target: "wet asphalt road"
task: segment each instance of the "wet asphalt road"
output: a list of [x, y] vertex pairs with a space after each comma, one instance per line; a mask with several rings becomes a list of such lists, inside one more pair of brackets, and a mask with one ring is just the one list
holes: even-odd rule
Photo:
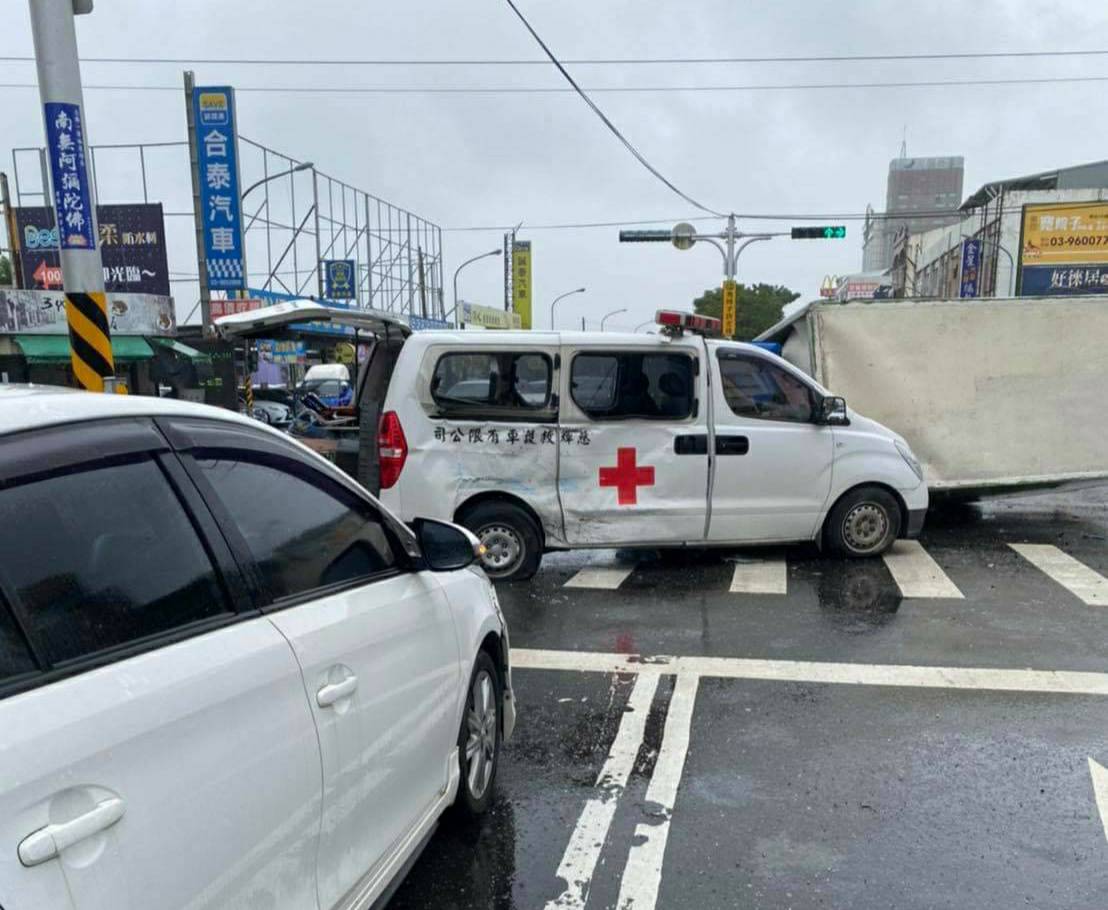
[[[1093, 795], [1088, 758], [1108, 766], [1108, 695], [824, 683], [702, 676], [699, 681], [655, 897], [632, 907], [687, 908], [1108, 908], [1108, 839]], [[882, 560], [846, 564], [824, 559], [813, 549], [705, 553], [663, 558], [651, 553], [575, 553], [550, 556], [534, 580], [498, 587], [516, 649], [932, 667], [1005, 668], [1108, 673], [1108, 606], [1091, 605], [1009, 547], [1009, 543], [1048, 544], [1108, 577], [1108, 489], [1095, 489], [951, 509], [932, 515], [921, 544], [963, 597], [907, 598]], [[619, 736], [636, 675], [521, 668], [513, 674], [520, 712], [516, 735], [502, 753], [496, 803], [481, 824], [445, 820], [389, 906], [393, 908], [541, 908], [560, 899], [560, 906], [615, 907], [644, 823], [655, 827], [665, 814], [646, 792], [660, 759], [681, 737], [665, 725], [677, 677], [661, 674], [641, 736], [630, 740], [635, 758], [624, 790], [596, 784]], [[587, 802], [613, 800], [611, 824], [599, 833], [596, 867], [574, 884], [559, 878], [558, 870]], [[787, 594], [729, 593], [735, 558], [785, 558]], [[614, 590], [563, 587], [585, 565], [634, 567]]]

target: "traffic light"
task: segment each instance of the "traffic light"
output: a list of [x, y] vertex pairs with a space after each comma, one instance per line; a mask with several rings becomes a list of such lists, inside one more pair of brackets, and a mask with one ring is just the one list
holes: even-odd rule
[[826, 226], [796, 227], [791, 228], [791, 239], [844, 239], [846, 235], [846, 225], [824, 225]]
[[621, 230], [619, 233], [619, 242], [670, 242], [671, 238], [671, 231], [667, 230]]

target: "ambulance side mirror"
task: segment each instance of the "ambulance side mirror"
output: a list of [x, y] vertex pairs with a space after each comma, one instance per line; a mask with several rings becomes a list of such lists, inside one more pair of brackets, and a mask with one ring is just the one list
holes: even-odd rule
[[828, 396], [821, 399], [819, 406], [819, 423], [832, 426], [849, 426], [850, 422], [845, 399], [838, 396]]

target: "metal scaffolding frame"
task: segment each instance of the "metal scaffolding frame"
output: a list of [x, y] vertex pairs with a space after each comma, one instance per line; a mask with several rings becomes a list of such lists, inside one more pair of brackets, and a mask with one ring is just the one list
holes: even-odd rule
[[[442, 232], [441, 226], [312, 167], [296, 173], [291, 171], [301, 161], [240, 134], [239, 138], [243, 186], [263, 181], [242, 203], [250, 288], [300, 296], [323, 297], [322, 260], [353, 259], [357, 264], [356, 306], [409, 316], [444, 319]], [[193, 237], [195, 229], [189, 187], [188, 141], [90, 145], [90, 169], [97, 202], [163, 201], [170, 279], [175, 284], [198, 284], [198, 265]], [[39, 147], [13, 148], [14, 205], [51, 205], [46, 151]], [[113, 170], [110, 191], [106, 195], [104, 158], [108, 156], [130, 156], [124, 167]], [[175, 174], [165, 194], [151, 189], [152, 171]]]

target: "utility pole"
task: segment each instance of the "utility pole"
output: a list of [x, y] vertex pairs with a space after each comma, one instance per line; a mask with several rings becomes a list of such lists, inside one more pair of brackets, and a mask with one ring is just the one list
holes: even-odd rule
[[790, 237], [794, 239], [843, 239], [846, 235], [845, 226], [794, 227], [789, 232], [766, 232], [750, 234], [737, 230], [735, 215], [730, 214], [725, 229], [715, 234], [699, 234], [691, 224], [685, 222], [679, 223], [669, 230], [620, 230], [619, 235], [620, 242], [671, 242], [678, 250], [687, 250], [698, 242], [705, 242], [715, 247], [723, 258], [723, 283], [722, 287], [723, 309], [722, 331], [725, 336], [735, 335], [737, 287], [736, 283], [737, 261], [743, 250], [753, 243], [772, 239], [776, 237]]
[[192, 186], [195, 235], [198, 264], [199, 300], [201, 315], [202, 334], [206, 337], [212, 332], [211, 311], [211, 295], [208, 280], [204, 241], [203, 220], [199, 168], [198, 163], [199, 155], [193, 99], [195, 80], [193, 71], [185, 71], [183, 75], [184, 93]]
[[92, 0], [30, 0], [30, 16], [51, 176], [73, 370], [74, 377], [82, 388], [92, 391], [115, 391], [115, 372], [96, 217], [94, 189], [89, 168], [82, 93], [74, 19], [75, 15], [92, 12]]
[[10, 247], [13, 287], [18, 288], [24, 287], [22, 271], [21, 250], [21, 243], [18, 233], [14, 209], [12, 209], [8, 178], [5, 173], [0, 172], [0, 203], [3, 207]]

